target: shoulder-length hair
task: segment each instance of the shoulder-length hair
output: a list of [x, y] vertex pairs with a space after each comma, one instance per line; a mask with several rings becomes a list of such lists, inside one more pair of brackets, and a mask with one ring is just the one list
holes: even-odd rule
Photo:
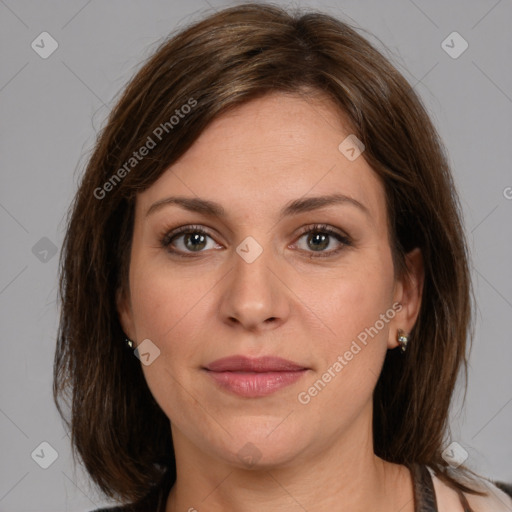
[[[131, 502], [140, 500], [161, 483], [166, 473], [174, 483], [176, 469], [169, 421], [151, 395], [137, 358], [127, 349], [116, 308], [116, 293], [128, 291], [128, 270], [136, 194], [153, 184], [192, 144], [213, 120], [227, 111], [273, 91], [312, 97], [318, 93], [325, 95], [346, 115], [351, 130], [365, 145], [364, 157], [384, 183], [391, 245], [396, 276], [407, 272], [404, 255], [414, 248], [421, 248], [426, 271], [420, 313], [411, 333], [411, 343], [402, 358], [397, 350], [389, 350], [374, 395], [374, 452], [383, 459], [400, 464], [428, 464], [449, 486], [473, 493], [458, 477], [471, 471], [463, 466], [453, 473], [441, 453], [447, 441], [449, 402], [461, 368], [467, 382], [467, 343], [472, 333], [471, 302], [472, 294], [460, 207], [442, 143], [417, 93], [391, 63], [352, 27], [326, 14], [314, 12], [288, 12], [273, 5], [249, 4], [228, 8], [191, 25], [163, 43], [128, 84], [100, 134], [68, 214], [68, 224], [60, 261], [60, 287], [61, 313], [54, 367], [54, 400], [72, 435], [73, 457], [78, 453], [95, 483], [108, 496]], [[67, 397], [71, 416], [67, 418], [59, 401]]]

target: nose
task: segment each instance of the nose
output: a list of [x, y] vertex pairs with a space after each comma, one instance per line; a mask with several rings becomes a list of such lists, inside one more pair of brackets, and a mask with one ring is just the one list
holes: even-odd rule
[[249, 331], [262, 331], [275, 329], [286, 321], [290, 312], [289, 292], [278, 269], [278, 262], [271, 249], [267, 247], [254, 261], [249, 262], [237, 253], [233, 254], [233, 267], [222, 283], [222, 296], [220, 308], [220, 313], [223, 321], [231, 326], [237, 326]]

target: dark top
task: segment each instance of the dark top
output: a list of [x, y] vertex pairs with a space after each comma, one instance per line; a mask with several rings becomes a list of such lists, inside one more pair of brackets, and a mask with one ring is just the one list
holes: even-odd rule
[[[438, 512], [437, 504], [432, 477], [429, 470], [425, 465], [414, 464], [409, 467], [413, 480], [414, 492], [415, 512]], [[144, 501], [137, 504], [98, 509], [91, 512], [165, 512], [166, 502], [172, 484], [167, 473], [161, 486], [150, 494]], [[494, 485], [512, 497], [512, 485], [500, 482], [494, 482]], [[469, 505], [467, 499], [461, 491], [457, 491], [465, 512], [474, 512]]]

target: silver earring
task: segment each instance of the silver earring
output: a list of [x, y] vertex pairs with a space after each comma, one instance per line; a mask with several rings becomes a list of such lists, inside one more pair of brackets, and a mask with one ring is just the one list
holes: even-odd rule
[[133, 348], [134, 343], [133, 342], [133, 341], [128, 338], [125, 338], [125, 342], [126, 344], [130, 349]]
[[400, 346], [402, 352], [405, 352], [409, 341], [409, 337], [402, 329], [398, 329], [397, 338], [397, 340]]

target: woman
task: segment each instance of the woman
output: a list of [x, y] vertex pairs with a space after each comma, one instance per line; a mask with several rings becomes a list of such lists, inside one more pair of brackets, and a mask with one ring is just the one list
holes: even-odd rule
[[[471, 288], [458, 201], [442, 146], [418, 96], [392, 65], [351, 27], [322, 13], [291, 14], [271, 5], [248, 4], [226, 9], [182, 31], [160, 47], [128, 85], [99, 138], [72, 206], [61, 261], [61, 318], [55, 364], [54, 398], [72, 433], [73, 447], [101, 491], [126, 505], [117, 510], [164, 511], [340, 510], [419, 511], [511, 510], [512, 501], [506, 493], [461, 465], [459, 445], [450, 444], [446, 434], [449, 405], [459, 369], [465, 370], [468, 332], [471, 320]], [[67, 420], [59, 402], [71, 392], [71, 418]]]

